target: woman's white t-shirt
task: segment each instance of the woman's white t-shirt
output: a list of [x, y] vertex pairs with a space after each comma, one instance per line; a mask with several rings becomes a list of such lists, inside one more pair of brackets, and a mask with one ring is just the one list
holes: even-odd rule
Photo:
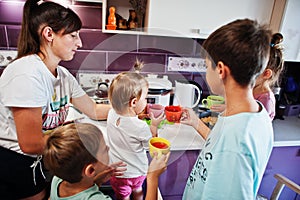
[[40, 58], [40, 57], [35, 54], [23, 57], [9, 64], [0, 78], [0, 146], [21, 153], [23, 153], [20, 148], [18, 142], [14, 120], [10, 107], [21, 107], [25, 108], [36, 107], [42, 107], [42, 111], [41, 116], [43, 120], [42, 128], [44, 132], [55, 128], [63, 123], [67, 116], [69, 107], [70, 99], [83, 96], [85, 93], [82, 89], [73, 75], [65, 68], [61, 66], [57, 66], [57, 78], [52, 74]]

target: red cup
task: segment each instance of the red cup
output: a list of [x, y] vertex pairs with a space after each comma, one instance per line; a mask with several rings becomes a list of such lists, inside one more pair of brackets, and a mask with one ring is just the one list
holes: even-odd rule
[[166, 119], [170, 122], [176, 122], [176, 123], [180, 122], [180, 119], [182, 114], [182, 110], [180, 106], [176, 106], [170, 105], [172, 106], [167, 106], [165, 107], [165, 111]]
[[154, 117], [156, 118], [161, 115], [164, 111], [164, 106], [163, 106], [159, 104], [148, 104], [147, 107], [148, 105], [147, 110], [150, 117], [150, 113], [153, 113]]

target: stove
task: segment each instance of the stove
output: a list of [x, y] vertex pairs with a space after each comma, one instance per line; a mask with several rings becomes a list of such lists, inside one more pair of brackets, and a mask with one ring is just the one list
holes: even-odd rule
[[103, 90], [103, 91], [107, 90], [110, 85], [112, 81], [117, 75], [118, 74], [107, 74], [100, 72], [94, 72], [96, 71], [90, 72], [86, 71], [82, 72], [79, 71], [76, 76], [76, 77], [78, 81], [81, 86], [85, 91], [96, 103], [101, 104], [109, 104], [109, 99], [108, 101], [107, 93], [103, 95], [99, 95], [99, 90]]

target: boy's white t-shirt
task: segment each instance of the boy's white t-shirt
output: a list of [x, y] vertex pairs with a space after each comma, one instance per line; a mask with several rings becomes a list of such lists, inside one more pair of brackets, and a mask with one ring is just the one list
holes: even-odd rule
[[63, 123], [67, 116], [69, 107], [70, 99], [83, 96], [85, 93], [80, 86], [75, 78], [66, 68], [59, 66], [57, 68], [57, 78], [52, 74], [40, 58], [40, 57], [34, 54], [19, 59], [10, 64], [3, 72], [0, 78], [0, 146], [4, 147], [17, 152], [22, 153], [18, 143], [15, 125], [12, 113], [10, 107], [22, 107], [26, 108], [33, 107], [42, 107], [42, 111], [41, 116], [43, 120], [42, 131], [52, 130]]
[[122, 177], [123, 178], [132, 178], [144, 175], [146, 175], [148, 168], [148, 158], [146, 152], [148, 148], [148, 142], [152, 136], [150, 129], [146, 122], [139, 119], [138, 116], [132, 117], [126, 117], [119, 115], [112, 109], [108, 112], [107, 125], [107, 131], [109, 147], [109, 154], [111, 163], [120, 161], [124, 161], [127, 165], [126, 167], [127, 169]]
[[196, 161], [188, 179], [184, 192], [183, 199], [189, 200], [224, 199], [238, 200], [245, 199], [255, 199], [257, 192], [273, 146], [273, 130], [271, 120], [264, 108], [260, 113], [240, 113], [232, 116], [224, 117], [220, 115]]

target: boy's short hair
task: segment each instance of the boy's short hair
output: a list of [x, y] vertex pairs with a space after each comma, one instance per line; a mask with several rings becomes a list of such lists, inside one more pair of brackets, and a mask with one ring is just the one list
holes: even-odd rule
[[52, 173], [58, 177], [71, 183], [79, 182], [82, 178], [82, 174], [84, 166], [88, 164], [99, 162], [96, 157], [99, 147], [100, 142], [104, 139], [101, 131], [95, 126], [91, 124], [85, 123], [73, 123], [67, 125], [56, 128], [50, 135], [47, 141], [46, 146], [44, 152], [44, 163], [46, 168]]
[[265, 26], [260, 25], [255, 21], [248, 19], [239, 19], [225, 25], [213, 32], [203, 43], [203, 47], [206, 51], [205, 56], [212, 60], [212, 65], [214, 69], [218, 61], [222, 61], [230, 69], [232, 76], [237, 83], [242, 86], [246, 86], [250, 84], [254, 84], [256, 78], [265, 68], [268, 63], [272, 32]]
[[142, 89], [146, 87], [148, 88], [148, 83], [144, 76], [140, 75], [139, 73], [131, 72], [120, 72], [114, 79], [111, 84], [109, 88], [108, 96], [113, 108], [117, 113], [121, 113], [127, 110], [129, 106], [130, 101], [134, 98], [140, 99], [142, 93]]

